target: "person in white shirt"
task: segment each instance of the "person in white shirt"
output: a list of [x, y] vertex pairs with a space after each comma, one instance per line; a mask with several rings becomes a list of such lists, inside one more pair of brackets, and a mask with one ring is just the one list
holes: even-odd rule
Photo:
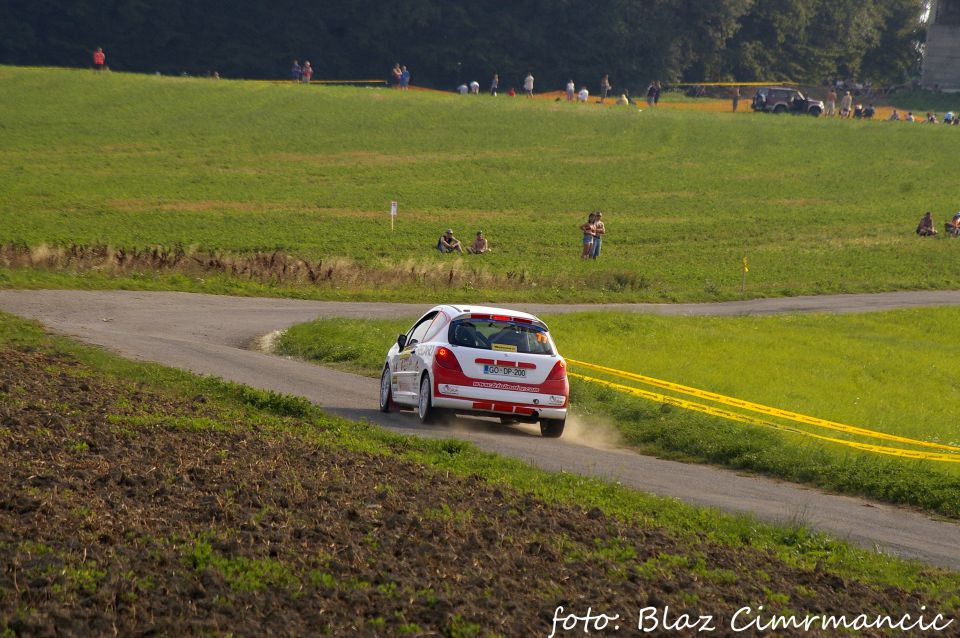
[[480, 86], [478, 82], [476, 81], [471, 81], [469, 86], [471, 94], [478, 95], [479, 93]]
[[578, 101], [584, 103], [588, 101], [589, 97], [589, 92], [586, 86], [583, 86], [580, 91], [578, 95]]
[[458, 93], [462, 95], [466, 95], [467, 94], [469, 89], [468, 88], [466, 84], [461, 84], [457, 89]]
[[524, 92], [528, 97], [532, 97], [534, 88], [534, 77], [529, 71], [524, 80], [523, 87]]
[[575, 92], [575, 84], [572, 79], [567, 82], [566, 88], [566, 97], [567, 101], [573, 101]]

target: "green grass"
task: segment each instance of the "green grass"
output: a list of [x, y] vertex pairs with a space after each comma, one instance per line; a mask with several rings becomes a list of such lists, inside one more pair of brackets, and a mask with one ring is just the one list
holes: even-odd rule
[[[569, 357], [867, 429], [960, 447], [955, 415], [960, 398], [953, 362], [960, 358], [960, 346], [950, 336], [960, 319], [960, 309], [944, 308], [852, 315], [812, 315], [726, 318], [690, 318], [611, 313], [556, 315], [547, 319], [562, 354]], [[587, 423], [612, 420], [627, 442], [648, 452], [763, 472], [791, 480], [926, 508], [960, 518], [960, 464], [910, 460], [862, 452], [834, 444], [729, 421], [644, 400], [574, 379], [570, 402]], [[408, 329], [410, 321], [360, 321], [322, 320], [292, 327], [276, 341], [280, 352], [376, 377], [382, 368], [384, 354], [397, 334]], [[899, 444], [818, 430], [834, 437], [895, 447]], [[572, 371], [633, 386], [630, 382], [572, 366]]]
[[[222, 420], [235, 426], [302, 437], [316, 444], [423, 463], [428, 470], [480, 477], [486, 481], [533, 494], [548, 502], [588, 509], [594, 507], [634, 524], [657, 527], [697, 544], [707, 541], [771, 552], [791, 565], [829, 570], [841, 577], [858, 579], [869, 585], [892, 585], [909, 591], [922, 590], [949, 610], [960, 604], [955, 592], [960, 591], [960, 575], [861, 550], [798, 526], [778, 527], [761, 524], [751, 517], [722, 515], [716, 511], [692, 507], [671, 499], [662, 499], [612, 483], [565, 473], [555, 474], [536, 469], [521, 462], [481, 451], [469, 443], [401, 436], [370, 425], [329, 417], [305, 400], [273, 394], [156, 365], [129, 361], [95, 348], [83, 346], [64, 338], [45, 335], [37, 324], [0, 314], [0, 346], [24, 346], [69, 354], [107, 379], [114, 379], [178, 397], [193, 397], [200, 393], [225, 416]], [[221, 572], [231, 585], [241, 591], [253, 591], [262, 587], [285, 587], [294, 581], [284, 567], [272, 561], [232, 561], [214, 551], [208, 538], [183, 539], [188, 567], [199, 570], [212, 568]], [[317, 583], [331, 585], [335, 583], [318, 572]], [[609, 552], [616, 548], [598, 547], [598, 551]]]
[[[368, 298], [380, 291], [389, 298], [436, 299], [467, 293], [507, 300], [696, 300], [733, 298], [740, 295], [740, 257], [750, 256], [747, 296], [960, 287], [960, 242], [917, 240], [912, 231], [923, 210], [945, 219], [958, 205], [942, 184], [942, 167], [951, 164], [960, 130], [670, 110], [643, 111], [503, 98], [466, 99], [455, 95], [334, 87], [319, 87], [0, 67], [0, 241], [34, 245], [105, 244], [126, 248], [164, 245], [240, 254], [278, 250], [337, 266], [337, 281], [321, 286], [270, 287], [239, 282], [246, 293]], [[124, 275], [113, 285], [106, 275], [78, 278], [31, 274], [37, 285], [230, 290], [223, 282]], [[477, 258], [444, 258], [433, 251], [438, 235], [450, 226], [465, 240], [481, 227], [490, 238], [493, 253]], [[608, 227], [604, 257], [597, 263], [580, 262], [578, 227], [588, 210], [603, 209]], [[391, 199], [401, 203], [397, 229], [391, 233], [387, 212]], [[7, 287], [23, 280], [5, 271]]]

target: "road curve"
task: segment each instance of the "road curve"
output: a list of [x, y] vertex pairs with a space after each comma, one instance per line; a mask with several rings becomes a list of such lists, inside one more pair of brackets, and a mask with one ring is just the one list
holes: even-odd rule
[[[529, 427], [505, 427], [485, 421], [464, 422], [455, 429], [420, 426], [412, 414], [380, 414], [376, 409], [377, 381], [250, 350], [250, 345], [261, 335], [319, 317], [411, 318], [430, 306], [418, 304], [347, 303], [217, 296], [182, 293], [122, 291], [0, 291], [0, 310], [38, 320], [51, 329], [135, 359], [147, 360], [219, 377], [264, 389], [305, 396], [331, 413], [353, 419], [365, 419], [401, 433], [433, 437], [455, 437], [471, 441], [486, 450], [518, 458], [547, 470], [561, 470], [615, 480], [637, 489], [735, 513], [748, 513], [772, 523], [799, 522], [863, 546], [960, 571], [960, 524], [864, 499], [826, 494], [818, 490], [706, 466], [661, 460], [620, 449], [600, 449], [565, 440], [545, 440]], [[678, 315], [735, 315], [795, 312], [863, 312], [906, 307], [960, 305], [959, 292], [918, 292], [777, 299], [711, 304], [658, 305], [654, 304], [612, 305], [601, 308]], [[541, 314], [602, 309], [598, 306], [511, 304]]]

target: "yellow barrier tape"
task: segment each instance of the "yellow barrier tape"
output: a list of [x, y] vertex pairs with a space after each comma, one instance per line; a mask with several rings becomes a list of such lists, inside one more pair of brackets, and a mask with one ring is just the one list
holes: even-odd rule
[[582, 375], [568, 371], [568, 376], [607, 387], [643, 398], [739, 422], [771, 428], [817, 439], [865, 451], [892, 456], [922, 460], [960, 463], [960, 457], [947, 454], [915, 451], [843, 440], [806, 431], [762, 419], [669, 396]]
[[918, 440], [891, 434], [848, 425], [792, 412], [722, 395], [719, 394], [616, 369], [566, 358], [567, 363], [657, 387], [743, 409], [817, 427], [889, 441], [955, 452], [960, 452], [960, 447]]

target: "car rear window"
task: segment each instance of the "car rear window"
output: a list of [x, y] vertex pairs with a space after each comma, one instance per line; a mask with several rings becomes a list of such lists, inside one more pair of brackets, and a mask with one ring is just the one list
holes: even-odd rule
[[452, 321], [447, 338], [451, 344], [479, 349], [530, 354], [554, 355], [547, 330], [537, 325], [512, 321], [489, 319], [464, 318]]

